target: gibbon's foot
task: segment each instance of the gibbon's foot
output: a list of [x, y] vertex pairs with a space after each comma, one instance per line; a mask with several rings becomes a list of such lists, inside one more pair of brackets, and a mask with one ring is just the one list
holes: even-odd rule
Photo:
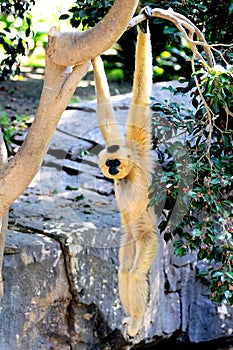
[[125, 326], [127, 334], [131, 337], [135, 337], [139, 331], [140, 327], [141, 327], [142, 319], [136, 319], [132, 317], [126, 317], [125, 319], [124, 317], [123, 323]]
[[146, 16], [146, 20], [145, 20], [140, 23], [139, 22], [139, 26], [142, 32], [145, 34], [147, 33], [147, 20], [151, 18], [152, 16], [153, 10], [149, 6], [145, 6], [145, 7], [141, 9], [140, 13], [145, 15]]

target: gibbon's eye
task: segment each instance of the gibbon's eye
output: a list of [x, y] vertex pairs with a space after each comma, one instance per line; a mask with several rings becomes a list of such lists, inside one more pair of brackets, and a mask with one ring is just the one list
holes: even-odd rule
[[116, 166], [116, 167], [120, 165], [121, 163], [119, 159], [115, 159], [111, 160], [107, 160], [105, 164], [107, 167], [112, 167]]
[[113, 161], [115, 166], [118, 166], [122, 163], [118, 160], [120, 159], [114, 159]]

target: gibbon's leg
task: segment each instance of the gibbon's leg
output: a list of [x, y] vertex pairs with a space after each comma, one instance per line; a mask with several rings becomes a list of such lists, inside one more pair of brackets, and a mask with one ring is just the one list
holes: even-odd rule
[[133, 266], [129, 272], [128, 282], [128, 286], [129, 316], [126, 321], [128, 325], [127, 331], [129, 335], [134, 336], [136, 335], [141, 325], [146, 308], [148, 296], [148, 287], [147, 274], [153, 262], [157, 249], [158, 243], [158, 239], [155, 233], [155, 219], [153, 211], [153, 208], [151, 208], [141, 216], [143, 217], [139, 219], [134, 223], [135, 228], [134, 232], [138, 237], [135, 241], [135, 249], [136, 249]]
[[98, 124], [101, 131], [105, 140], [107, 146], [116, 145], [123, 145], [125, 142], [124, 137], [116, 120], [114, 113], [113, 107], [110, 100], [110, 94], [107, 80], [102, 60], [100, 56], [99, 56], [92, 60], [94, 72], [95, 82], [95, 86], [98, 104], [97, 108], [98, 120]]
[[129, 228], [124, 227], [124, 231], [125, 231], [121, 244], [119, 251], [119, 260], [118, 281], [118, 285], [120, 297], [123, 306], [126, 313], [129, 314], [130, 312], [130, 305], [128, 288], [129, 286], [129, 272], [132, 268], [134, 263], [135, 251], [136, 253], [135, 247], [135, 243], [133, 237], [130, 232]]

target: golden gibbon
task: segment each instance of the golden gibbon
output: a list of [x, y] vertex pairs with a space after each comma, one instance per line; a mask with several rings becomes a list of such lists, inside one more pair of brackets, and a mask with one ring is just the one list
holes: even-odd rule
[[133, 85], [133, 96], [129, 109], [126, 127], [126, 138], [115, 118], [113, 109], [110, 99], [110, 94], [102, 60], [99, 56], [93, 60], [93, 64], [98, 108], [98, 123], [107, 147], [99, 153], [99, 166], [106, 177], [114, 180], [114, 189], [120, 213], [124, 233], [119, 250], [119, 262], [118, 281], [120, 298], [127, 316], [124, 321], [128, 335], [133, 337], [137, 334], [141, 326], [147, 303], [148, 295], [148, 286], [147, 275], [157, 251], [158, 241], [156, 226], [156, 218], [153, 207], [148, 207], [148, 189], [151, 183], [154, 165], [151, 147], [152, 141], [152, 132], [150, 106], [150, 96], [152, 85], [152, 61], [151, 46], [148, 19], [139, 24], [136, 48], [134, 80]]

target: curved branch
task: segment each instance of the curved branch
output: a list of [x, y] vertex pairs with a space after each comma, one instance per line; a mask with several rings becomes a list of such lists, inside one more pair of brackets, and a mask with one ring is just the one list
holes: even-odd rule
[[[189, 44], [191, 49], [196, 56], [202, 61], [204, 61], [203, 57], [198, 51], [196, 47], [197, 45], [201, 45], [203, 47], [207, 60], [209, 66], [213, 68], [215, 61], [209, 45], [207, 43], [201, 31], [188, 19], [184, 16], [174, 11], [170, 8], [166, 10], [158, 8], [153, 8], [153, 17], [157, 17], [172, 21], [181, 32]], [[142, 21], [146, 18], [144, 14], [140, 14], [132, 19], [129, 23], [127, 29], [129, 29]], [[195, 33], [199, 41], [194, 41], [193, 36]]]
[[99, 55], [111, 47], [119, 38], [126, 29], [129, 22], [135, 11], [139, 0], [115, 0], [114, 4], [104, 18], [94, 27], [82, 32], [78, 31], [59, 33], [58, 31], [53, 37], [53, 33], [51, 31], [49, 38], [49, 43], [47, 49], [47, 54], [53, 63], [62, 66], [70, 66], [77, 65], [92, 59]]

